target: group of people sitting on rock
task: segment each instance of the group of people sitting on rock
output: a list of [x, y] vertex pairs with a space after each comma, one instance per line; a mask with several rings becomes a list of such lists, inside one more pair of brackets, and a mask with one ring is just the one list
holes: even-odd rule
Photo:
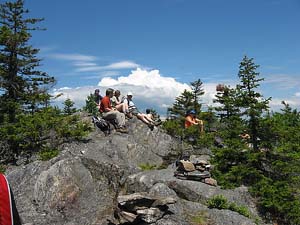
[[160, 125], [161, 121], [155, 121], [152, 114], [150, 109], [147, 109], [145, 113], [140, 112], [132, 100], [133, 96], [132, 92], [127, 92], [127, 96], [121, 97], [121, 93], [119, 90], [115, 90], [111, 88], [107, 88], [106, 92], [104, 97], [101, 96], [99, 89], [95, 89], [95, 101], [99, 110], [102, 115], [102, 118], [108, 121], [115, 121], [116, 131], [123, 133], [128, 132], [125, 126], [126, 116], [129, 120], [135, 116], [149, 126], [150, 129], [153, 130], [155, 125], [156, 126]]

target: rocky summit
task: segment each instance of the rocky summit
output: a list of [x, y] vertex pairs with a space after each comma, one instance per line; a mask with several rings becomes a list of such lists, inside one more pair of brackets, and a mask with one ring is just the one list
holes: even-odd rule
[[[28, 164], [14, 167], [9, 167], [6, 173], [15, 197], [17, 208], [24, 224], [29, 225], [107, 225], [130, 224], [181, 225], [195, 224], [208, 225], [248, 225], [263, 224], [259, 217], [253, 200], [249, 194], [246, 187], [242, 187], [232, 190], [223, 190], [219, 187], [207, 184], [199, 181], [179, 179], [173, 175], [176, 170], [175, 161], [183, 151], [187, 151], [181, 142], [165, 133], [160, 127], [156, 127], [151, 131], [147, 126], [137, 119], [130, 119], [128, 123], [128, 133], [118, 133], [113, 131], [107, 136], [96, 128], [84, 142], [75, 142], [64, 145], [60, 154], [48, 161], [42, 161], [36, 160]], [[251, 215], [247, 217], [242, 215], [237, 212], [226, 209], [209, 208], [207, 201], [216, 195], [222, 195], [230, 202], [247, 207]], [[191, 156], [200, 160], [209, 159], [206, 148], [202, 153], [198, 149], [198, 154]]]

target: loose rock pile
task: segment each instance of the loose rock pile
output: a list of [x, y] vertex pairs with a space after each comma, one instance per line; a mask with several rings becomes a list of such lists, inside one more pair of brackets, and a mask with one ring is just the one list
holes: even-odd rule
[[211, 166], [207, 161], [203, 160], [198, 160], [194, 162], [192, 162], [188, 160], [181, 160], [177, 162], [177, 168], [175, 172], [174, 171], [174, 176], [178, 178], [178, 179], [191, 180], [199, 181], [213, 186], [217, 186], [217, 182], [215, 179], [211, 178], [211, 176], [210, 172]]
[[138, 224], [142, 222], [149, 224], [153, 224], [164, 217], [164, 215], [170, 213], [168, 210], [168, 204], [173, 204], [177, 201], [171, 197], [164, 197], [166, 198], [151, 196], [143, 192], [139, 192], [141, 193], [137, 193], [126, 195], [122, 195], [117, 198], [118, 203], [118, 207], [115, 214], [119, 222], [115, 224], [119, 225], [124, 224]]

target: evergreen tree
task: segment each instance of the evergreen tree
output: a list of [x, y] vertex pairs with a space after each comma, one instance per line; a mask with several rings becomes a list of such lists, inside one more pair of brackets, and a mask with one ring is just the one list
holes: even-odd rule
[[231, 86], [224, 86], [224, 87], [220, 92], [219, 90], [215, 96], [216, 97], [214, 100], [215, 103], [219, 103], [219, 106], [214, 107], [214, 110], [217, 111], [221, 121], [223, 122], [223, 119], [225, 122], [231, 118], [229, 117], [235, 116], [239, 116], [239, 109], [236, 105], [235, 103], [236, 97], [236, 90], [232, 88], [229, 87]]
[[1, 112], [9, 115], [9, 122], [15, 122], [16, 115], [19, 109], [22, 109], [27, 106], [33, 111], [41, 101], [40, 95], [46, 96], [47, 85], [53, 84], [55, 80], [46, 73], [35, 69], [35, 68], [39, 66], [41, 60], [36, 57], [40, 49], [33, 48], [29, 43], [31, 36], [31, 31], [40, 29], [34, 25], [44, 19], [26, 18], [26, 14], [30, 11], [24, 8], [24, 0], [18, 0], [14, 2], [6, 2], [0, 5], [0, 24], [2, 25], [0, 29], [0, 65], [1, 99]]
[[87, 95], [86, 104], [83, 109], [89, 113], [91, 113], [93, 115], [97, 115], [98, 111], [99, 113], [99, 108], [98, 110], [97, 105], [95, 101], [95, 97], [94, 94], [90, 94], [88, 97]]
[[175, 99], [175, 102], [172, 107], [168, 109], [168, 113], [169, 113], [171, 117], [177, 117], [181, 119], [185, 117], [187, 111], [193, 109], [196, 111], [196, 114], [199, 114], [201, 110], [200, 98], [204, 93], [204, 91], [202, 85], [203, 84], [200, 79], [190, 83], [191, 85], [191, 91], [187, 90], [183, 90], [185, 91], [179, 96]]
[[200, 99], [199, 98], [205, 93], [203, 87], [202, 88], [203, 82], [199, 79], [195, 81], [190, 83], [191, 85], [191, 86], [193, 97], [192, 101], [194, 105], [194, 107], [193, 107], [196, 112], [196, 114], [200, 113], [201, 109], [201, 104], [199, 103]]
[[258, 78], [260, 74], [256, 71], [259, 66], [253, 62], [253, 58], [249, 58], [245, 56], [240, 64], [239, 69], [238, 77], [240, 78], [240, 84], [236, 87], [237, 93], [237, 100], [236, 104], [240, 107], [242, 111], [242, 115], [245, 117], [248, 124], [250, 136], [254, 151], [258, 151], [259, 125], [259, 121], [263, 113], [269, 109], [268, 104], [270, 99], [263, 99], [263, 95], [255, 90], [260, 86], [260, 82], [264, 80], [263, 78]]
[[76, 108], [72, 106], [74, 106], [74, 103], [71, 99], [67, 98], [64, 102], [64, 112], [65, 114], [70, 115], [76, 112]]
[[184, 90], [184, 91], [180, 96], [176, 97], [175, 102], [173, 105], [173, 107], [169, 108], [168, 111], [172, 117], [173, 116], [174, 116], [180, 119], [183, 119], [185, 116], [187, 111], [191, 109], [193, 109], [194, 105], [194, 101], [193, 103], [194, 98], [193, 98], [194, 96], [192, 92], [187, 90]]

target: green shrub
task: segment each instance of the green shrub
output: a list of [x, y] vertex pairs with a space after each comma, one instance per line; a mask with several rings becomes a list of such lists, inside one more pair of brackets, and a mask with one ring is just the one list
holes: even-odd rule
[[0, 165], [0, 173], [3, 173], [4, 174], [6, 170], [6, 166], [1, 164]]
[[148, 163], [139, 164], [138, 166], [141, 170], [145, 171], [150, 170], [154, 170], [158, 167], [156, 166], [158, 165], [150, 164], [147, 162]]
[[235, 202], [230, 202], [222, 195], [215, 195], [207, 201], [208, 205], [209, 208], [226, 209], [237, 212], [238, 213], [246, 217], [251, 218], [252, 216], [247, 207], [243, 206], [239, 206], [234, 203]]
[[39, 151], [39, 156], [40, 160], [45, 161], [47, 161], [55, 157], [59, 154], [59, 151], [56, 149], [46, 149], [44, 150], [40, 152]]
[[207, 201], [208, 205], [209, 208], [226, 209], [228, 209], [229, 205], [228, 204], [228, 200], [222, 195], [215, 195], [215, 196], [211, 198]]
[[246, 217], [251, 218], [251, 214], [248, 209], [247, 207], [243, 206], [239, 206], [232, 202], [231, 204], [230, 202], [228, 209], [232, 211], [234, 211]]
[[204, 214], [206, 213], [201, 211], [195, 215], [191, 215], [189, 216], [191, 224], [194, 225], [205, 225], [209, 224], [208, 222], [208, 218], [206, 214]]

